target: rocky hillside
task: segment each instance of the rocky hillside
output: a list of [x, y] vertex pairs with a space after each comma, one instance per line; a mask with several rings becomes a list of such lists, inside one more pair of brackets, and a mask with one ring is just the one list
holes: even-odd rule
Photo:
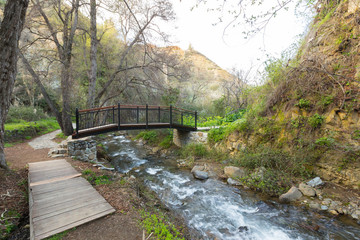
[[[240, 119], [231, 126], [232, 131], [223, 142], [223, 147], [235, 154], [240, 155], [240, 165], [253, 167], [257, 167], [254, 162], [279, 170], [289, 171], [292, 176], [300, 176], [304, 177], [308, 174], [318, 175], [323, 179], [344, 185], [354, 189], [360, 189], [360, 40], [360, 0], [342, 1], [335, 1], [331, 0], [319, 6], [318, 13], [295, 58], [288, 62], [280, 64], [276, 63], [271, 66], [268, 83], [262, 88], [262, 92], [253, 93], [253, 105], [244, 119]], [[286, 167], [276, 161], [286, 162]]]
[[191, 48], [184, 50], [176, 46], [166, 48], [170, 53], [178, 58], [182, 64], [186, 66], [189, 75], [184, 81], [171, 83], [184, 91], [190, 96], [189, 103], [202, 104], [208, 105], [212, 101], [221, 97], [224, 93], [222, 85], [227, 82], [232, 80], [235, 77], [225, 70], [220, 67], [205, 56]]

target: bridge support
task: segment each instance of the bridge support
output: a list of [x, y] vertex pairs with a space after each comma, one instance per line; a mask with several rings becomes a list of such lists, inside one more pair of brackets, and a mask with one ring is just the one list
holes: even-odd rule
[[207, 141], [207, 134], [209, 133], [197, 131], [186, 131], [175, 129], [173, 129], [173, 141], [175, 145], [179, 147], [183, 147], [188, 144], [193, 143], [201, 143], [205, 144]]

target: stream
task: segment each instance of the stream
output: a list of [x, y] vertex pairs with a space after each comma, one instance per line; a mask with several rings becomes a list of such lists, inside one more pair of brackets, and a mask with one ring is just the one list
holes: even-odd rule
[[[154, 191], [165, 205], [175, 213], [183, 217], [189, 228], [196, 231], [199, 239], [222, 239], [226, 240], [257, 239], [265, 240], [270, 239], [278, 240], [289, 239], [360, 239], [360, 225], [348, 224], [327, 215], [320, 215], [315, 212], [270, 200], [261, 200], [253, 193], [232, 187], [221, 181], [213, 179], [209, 179], [205, 181], [196, 180], [189, 171], [178, 168], [175, 160], [147, 158], [144, 149], [124, 136], [113, 136], [102, 143], [113, 158], [113, 164], [116, 170], [122, 173], [130, 173], [143, 181], [145, 185]], [[316, 232], [310, 226], [320, 226]]]

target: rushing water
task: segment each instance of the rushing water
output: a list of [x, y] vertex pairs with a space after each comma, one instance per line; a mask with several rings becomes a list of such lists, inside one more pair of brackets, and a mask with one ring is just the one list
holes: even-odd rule
[[[237, 239], [273, 239], [277, 240], [284, 239], [360, 239], [360, 226], [354, 225], [348, 225], [334, 218], [322, 216], [310, 211], [300, 209], [296, 207], [282, 204], [272, 201], [261, 201], [252, 194], [230, 186], [220, 181], [212, 179], [201, 181], [194, 179], [191, 173], [177, 168], [175, 160], [146, 159], [145, 154], [135, 143], [122, 136], [117, 136], [103, 143], [113, 157], [113, 163], [117, 171], [124, 173], [130, 172], [143, 180], [147, 186], [157, 193], [161, 200], [171, 209], [185, 219], [189, 227], [197, 231], [200, 239], [226, 239], [230, 240]], [[311, 226], [319, 226], [319, 231], [312, 230]]]

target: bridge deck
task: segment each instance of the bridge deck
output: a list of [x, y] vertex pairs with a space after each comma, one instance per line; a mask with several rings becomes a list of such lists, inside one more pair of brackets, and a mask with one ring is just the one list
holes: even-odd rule
[[57, 160], [29, 163], [29, 200], [30, 222], [30, 239], [42, 239], [64, 231], [109, 214], [115, 211], [106, 201], [85, 179], [81, 178], [80, 175], [65, 159]]
[[179, 124], [161, 123], [140, 123], [138, 124], [121, 124], [120, 127], [116, 124], [111, 124], [80, 130], [78, 132], [78, 136], [75, 132], [72, 136], [74, 138], [79, 138], [98, 134], [115, 131], [122, 130], [126, 130], [147, 129], [152, 129], [171, 128], [175, 128], [181, 130], [188, 131], [192, 131], [196, 129], [193, 127], [186, 126]]

